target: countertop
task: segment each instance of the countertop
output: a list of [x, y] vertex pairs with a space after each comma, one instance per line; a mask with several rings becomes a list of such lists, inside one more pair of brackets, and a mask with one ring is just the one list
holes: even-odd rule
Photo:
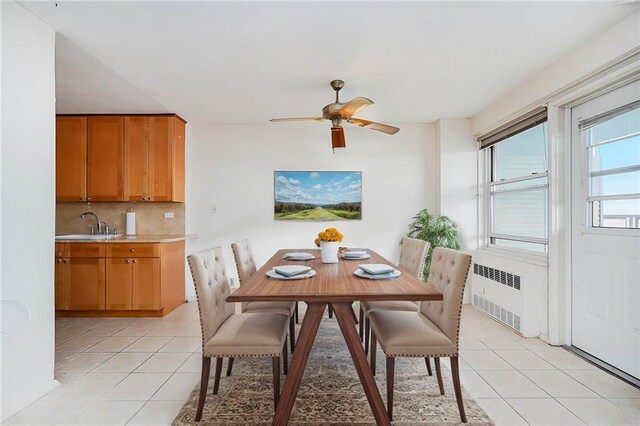
[[198, 236], [195, 234], [176, 234], [174, 235], [134, 235], [136, 236], [123, 235], [118, 237], [106, 239], [94, 239], [96, 238], [87, 239], [69, 238], [71, 239], [59, 238], [65, 236], [56, 236], [55, 243], [106, 243], [110, 244], [125, 243], [168, 243], [180, 241], [184, 241]]

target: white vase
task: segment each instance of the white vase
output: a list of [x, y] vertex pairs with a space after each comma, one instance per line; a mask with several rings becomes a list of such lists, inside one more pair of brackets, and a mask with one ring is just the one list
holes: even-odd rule
[[339, 242], [329, 242], [321, 241], [321, 258], [323, 263], [338, 263], [338, 254]]

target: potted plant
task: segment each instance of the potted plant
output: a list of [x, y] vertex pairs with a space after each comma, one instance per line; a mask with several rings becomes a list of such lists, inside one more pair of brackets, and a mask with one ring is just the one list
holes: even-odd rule
[[343, 235], [335, 228], [328, 228], [324, 231], [320, 232], [315, 240], [316, 245], [321, 248], [321, 258], [323, 263], [338, 263], [338, 254], [339, 244], [343, 239]]
[[430, 243], [430, 245], [424, 267], [422, 279], [426, 279], [429, 275], [433, 249], [436, 247], [443, 247], [458, 250], [460, 246], [456, 224], [446, 216], [432, 214], [428, 209], [422, 209], [414, 218], [409, 226], [408, 237], [414, 238], [426, 241]]

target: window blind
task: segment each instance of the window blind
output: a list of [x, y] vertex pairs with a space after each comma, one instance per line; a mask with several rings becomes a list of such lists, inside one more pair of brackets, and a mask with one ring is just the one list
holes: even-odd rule
[[479, 138], [480, 149], [485, 149], [499, 142], [547, 121], [547, 107], [540, 107], [516, 119], [504, 125], [490, 133]]

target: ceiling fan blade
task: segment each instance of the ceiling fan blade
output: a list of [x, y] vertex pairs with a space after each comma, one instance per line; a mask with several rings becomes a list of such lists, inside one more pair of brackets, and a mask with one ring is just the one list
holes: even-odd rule
[[358, 97], [351, 100], [344, 105], [339, 111], [341, 116], [348, 118], [355, 114], [362, 109], [374, 103], [374, 102], [367, 98], [363, 97]]
[[388, 134], [393, 135], [399, 132], [400, 129], [396, 127], [381, 123], [355, 118], [349, 118], [348, 122], [359, 126], [378, 131]]
[[325, 119], [322, 117], [296, 117], [294, 118], [273, 118], [269, 120], [272, 122], [288, 122], [307, 121], [322, 121]]
[[346, 143], [344, 133], [344, 129], [341, 127], [332, 127], [331, 130], [332, 148], [335, 152], [335, 149], [346, 148]]

